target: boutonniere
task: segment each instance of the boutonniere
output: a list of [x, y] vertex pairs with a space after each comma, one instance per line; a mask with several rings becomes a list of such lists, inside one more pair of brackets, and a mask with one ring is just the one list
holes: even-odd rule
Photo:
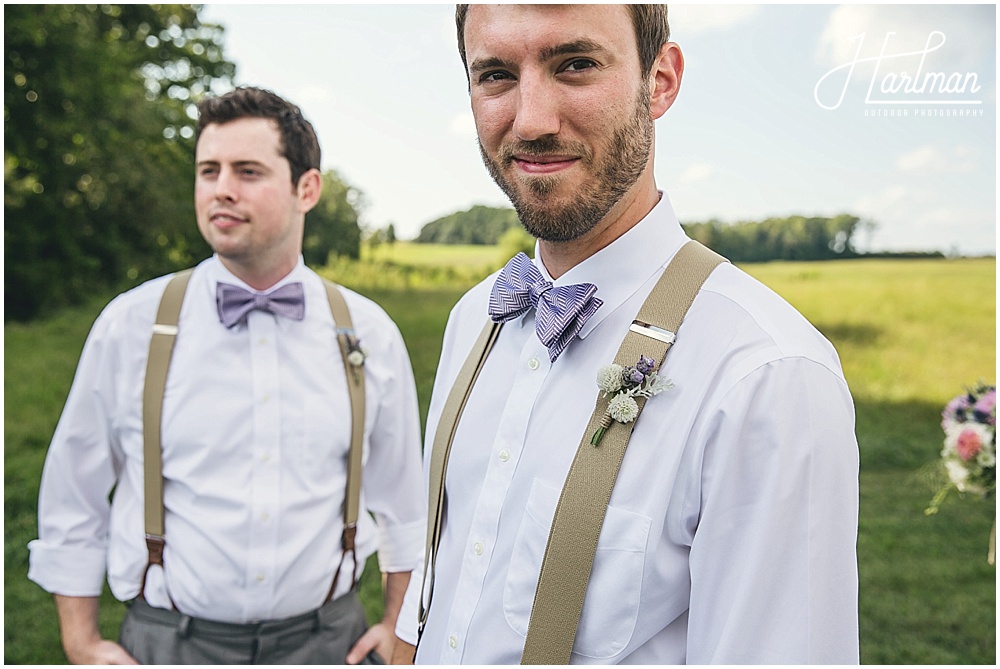
[[614, 363], [603, 366], [598, 370], [597, 385], [604, 393], [604, 397], [614, 393], [600, 426], [591, 439], [591, 445], [598, 446], [612, 420], [625, 424], [635, 420], [639, 412], [639, 407], [635, 399], [636, 395], [648, 398], [675, 387], [669, 379], [659, 376], [655, 369], [655, 361], [641, 354], [635, 365], [624, 367]]
[[346, 359], [351, 367], [356, 382], [359, 381], [359, 374], [365, 363], [367, 355], [360, 344], [360, 340], [352, 333], [342, 333], [346, 346]]

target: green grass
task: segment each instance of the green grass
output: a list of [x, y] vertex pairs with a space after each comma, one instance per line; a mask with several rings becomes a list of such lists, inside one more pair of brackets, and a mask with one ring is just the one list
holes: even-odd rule
[[362, 248], [362, 260], [425, 267], [436, 267], [449, 266], [477, 270], [489, 267], [489, 273], [503, 266], [509, 258], [503, 257], [499, 248], [495, 246], [475, 245], [425, 244], [398, 241], [393, 244], [381, 244], [373, 249], [365, 244]]
[[[936, 517], [922, 514], [932, 494], [927, 473], [941, 450], [940, 413], [945, 402], [979, 379], [995, 382], [995, 260], [881, 261], [753, 264], [744, 268], [787, 298], [835, 342], [856, 401], [862, 469], [859, 542], [860, 608], [862, 662], [878, 664], [995, 664], [995, 569], [984, 559], [996, 502], [950, 497]], [[51, 598], [27, 580], [27, 541], [34, 537], [38, 481], [45, 452], [68, 389], [83, 340], [102, 303], [98, 301], [28, 325], [5, 325], [5, 663], [64, 663]], [[387, 287], [378, 270], [367, 275], [362, 262], [342, 281], [378, 301], [399, 324], [413, 361], [423, 421], [426, 415], [446, 314], [474, 276], [458, 273], [444, 278], [428, 259], [441, 249], [398, 243], [392, 253], [413, 254], [392, 264], [406, 269], [409, 283]], [[380, 614], [378, 578], [373, 559], [363, 577], [362, 598], [372, 619]], [[491, 247], [462, 247], [448, 262], [450, 268], [475, 268]], [[101, 628], [114, 638], [123, 608], [106, 595]]]

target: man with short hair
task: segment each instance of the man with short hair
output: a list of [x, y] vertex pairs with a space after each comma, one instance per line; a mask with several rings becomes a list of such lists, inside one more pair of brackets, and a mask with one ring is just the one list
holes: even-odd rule
[[[144, 405], [151, 337], [169, 330], [156, 314], [172, 277], [159, 277], [119, 296], [96, 319], [45, 463], [39, 501], [39, 539], [31, 543], [30, 578], [54, 594], [66, 656], [72, 663], [355, 663], [391, 657], [394, 622], [425, 531], [419, 470], [420, 434], [413, 372], [399, 330], [378, 305], [344, 288], [347, 316], [336, 315], [322, 279], [302, 263], [301, 250], [305, 215], [319, 201], [320, 148], [312, 127], [295, 106], [265, 89], [243, 88], [199, 103], [195, 203], [198, 227], [215, 254], [194, 268], [182, 300], [165, 389], [152, 399], [160, 401], [162, 478], [144, 475]], [[354, 586], [367, 557], [377, 550], [384, 577], [385, 618], [369, 630]], [[113, 595], [129, 603], [119, 646], [97, 631], [98, 599], [106, 572]], [[364, 448], [357, 527], [344, 527], [352, 441]], [[156, 557], [146, 514], [163, 514], [165, 546]], [[355, 427], [350, 383], [364, 389], [364, 420]], [[337, 341], [354, 322], [349, 356]], [[145, 486], [162, 481], [162, 501]]]
[[[411, 581], [397, 625], [397, 660], [423, 663], [833, 664], [858, 662], [857, 565], [858, 454], [852, 401], [835, 350], [800, 314], [766, 287], [687, 240], [668, 199], [654, 181], [654, 124], [676, 100], [685, 66], [681, 49], [670, 41], [665, 5], [459, 5], [455, 17], [483, 161], [537, 241], [534, 261], [522, 255], [465, 295], [450, 314], [428, 417], [424, 468], [431, 472], [430, 559]], [[589, 553], [578, 572], [560, 573], [561, 559], [578, 560], [574, 534], [593, 525], [577, 504], [606, 472], [585, 468], [619, 443], [627, 443]], [[679, 328], [670, 331], [636, 316], [687, 281], [691, 255], [715, 257]], [[624, 341], [640, 341], [639, 353], [617, 367], [610, 366]], [[659, 341], [670, 347], [664, 359], [649, 357]], [[586, 585], [582, 601], [569, 594], [578, 582]]]

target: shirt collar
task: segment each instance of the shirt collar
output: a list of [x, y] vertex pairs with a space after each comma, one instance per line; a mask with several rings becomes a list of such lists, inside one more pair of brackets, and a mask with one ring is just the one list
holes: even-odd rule
[[226, 283], [234, 285], [254, 293], [269, 293], [278, 288], [289, 283], [303, 280], [305, 269], [303, 257], [300, 255], [294, 268], [283, 278], [267, 289], [262, 291], [254, 289], [227, 269], [216, 254], [206, 262], [207, 267], [208, 287], [214, 300], [217, 283]]
[[540, 259], [537, 243], [534, 262], [544, 277], [556, 286], [577, 283], [592, 283], [598, 286], [597, 296], [603, 301], [602, 305], [586, 323], [578, 335], [583, 339], [607, 316], [613, 312], [630, 297], [673, 257], [687, 239], [673, 210], [666, 193], [660, 192], [660, 200], [640, 222], [610, 244], [571, 269], [558, 279], [553, 281]]

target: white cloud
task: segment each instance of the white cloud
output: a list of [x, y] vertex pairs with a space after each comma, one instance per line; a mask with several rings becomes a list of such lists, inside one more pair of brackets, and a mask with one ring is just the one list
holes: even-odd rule
[[463, 137], [476, 137], [477, 133], [474, 118], [470, 110], [469, 112], [464, 112], [452, 118], [449, 128], [452, 133]]
[[[928, 55], [924, 70], [972, 71], [977, 67], [985, 66], [995, 52], [995, 8], [988, 5], [949, 6], [946, 11], [935, 5], [840, 5], [833, 10], [821, 35], [816, 54], [820, 63], [826, 66], [842, 65], [853, 60], [859, 47], [857, 36], [864, 34], [859, 57], [877, 57], [890, 32], [886, 46], [886, 55], [925, 50], [931, 33], [936, 31], [944, 35], [945, 44]], [[872, 74], [873, 62], [859, 63], [857, 74]], [[913, 68], [917, 61], [906, 64]], [[940, 40], [933, 39], [931, 47]]]
[[959, 173], [970, 172], [976, 169], [979, 151], [966, 145], [962, 145], [949, 149], [942, 149], [927, 145], [914, 150], [898, 157], [895, 164], [896, 168], [904, 172], [945, 173]]
[[688, 38], [710, 32], [727, 30], [756, 16], [760, 12], [760, 7], [755, 5], [704, 5], [683, 4], [679, 5], [671, 5], [668, 13], [672, 36], [676, 35], [680, 38]]
[[704, 181], [714, 175], [715, 171], [712, 165], [707, 163], [698, 163], [689, 166], [682, 172], [678, 179], [678, 183], [682, 185], [691, 185], [698, 182]]

